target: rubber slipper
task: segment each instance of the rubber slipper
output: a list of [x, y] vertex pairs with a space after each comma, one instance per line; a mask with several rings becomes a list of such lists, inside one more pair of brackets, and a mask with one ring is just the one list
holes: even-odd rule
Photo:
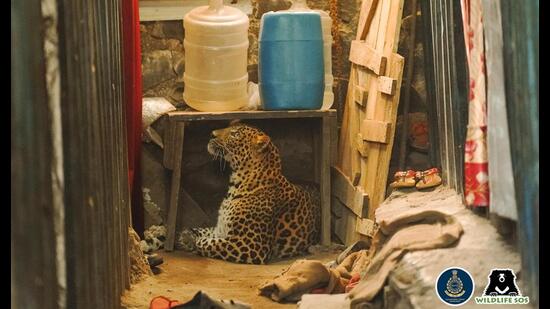
[[408, 188], [413, 187], [416, 185], [416, 181], [415, 177], [417, 173], [415, 171], [411, 170], [406, 170], [408, 171], [399, 171], [395, 173], [394, 177], [394, 181], [389, 185], [393, 188]]
[[416, 188], [422, 190], [420, 189], [424, 189], [434, 187], [439, 185], [443, 182], [442, 181], [439, 171], [436, 167], [431, 169], [417, 173], [417, 177], [419, 180], [416, 184]]

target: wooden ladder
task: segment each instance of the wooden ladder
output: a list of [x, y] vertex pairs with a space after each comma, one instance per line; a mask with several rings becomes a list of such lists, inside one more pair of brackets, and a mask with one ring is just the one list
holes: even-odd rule
[[347, 243], [357, 240], [363, 235], [372, 236], [374, 225], [374, 211], [385, 197], [389, 166], [394, 139], [398, 106], [405, 58], [396, 53], [398, 44], [404, 0], [363, 0], [360, 15], [356, 40], [352, 41], [349, 59], [352, 63], [346, 100], [343, 115], [338, 148], [338, 160], [332, 171], [333, 183], [333, 211], [336, 215], [335, 230], [337, 236]]

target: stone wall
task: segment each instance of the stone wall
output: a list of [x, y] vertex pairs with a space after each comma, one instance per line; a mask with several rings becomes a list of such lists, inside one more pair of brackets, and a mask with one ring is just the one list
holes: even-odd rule
[[[183, 73], [185, 68], [183, 43], [184, 35], [182, 20], [176, 21], [159, 21], [141, 22], [141, 36], [143, 87], [144, 97], [164, 97], [177, 107], [183, 107]], [[225, 171], [219, 162], [213, 162], [205, 150], [210, 130], [225, 126], [226, 122], [203, 122], [190, 125], [186, 131], [182, 180], [182, 186], [199, 205], [207, 216], [215, 220], [219, 204], [227, 188], [228, 166]], [[360, 0], [313, 0], [308, 2], [309, 8], [326, 10], [333, 17], [333, 67], [335, 99], [334, 108], [341, 110], [345, 99], [350, 66], [348, 59], [350, 42], [355, 35], [360, 5]], [[309, 122], [276, 120], [272, 121], [258, 121], [254, 123], [269, 134], [280, 149], [285, 175], [296, 181], [312, 181], [313, 174], [312, 157], [313, 152], [310, 131], [314, 125]], [[144, 143], [142, 159], [143, 179], [143, 187], [147, 189], [152, 203], [157, 205], [162, 216], [166, 215], [169, 200], [170, 174], [162, 165], [162, 150], [157, 145]], [[257, 83], [258, 39], [261, 16], [266, 12], [288, 9], [292, 3], [287, 0], [251, 0], [252, 10], [250, 15], [248, 64], [249, 80]], [[178, 226], [191, 226], [196, 218], [180, 216]], [[153, 126], [162, 135], [165, 120], [161, 119]], [[145, 215], [145, 227], [154, 223], [153, 216]]]
[[[183, 73], [185, 68], [183, 43], [184, 33], [182, 21], [164, 21], [142, 22], [141, 27], [143, 90], [145, 97], [165, 97], [177, 107], [183, 107]], [[205, 214], [214, 219], [217, 215], [217, 209], [227, 187], [228, 171], [221, 171], [218, 163], [212, 162], [206, 151], [206, 144], [210, 130], [227, 125], [222, 122], [203, 123], [188, 126], [184, 148], [183, 186], [202, 208]], [[313, 9], [327, 10], [333, 19], [333, 46], [332, 50], [335, 100], [334, 108], [338, 109], [340, 117], [345, 101], [350, 68], [348, 58], [351, 41], [355, 37], [361, 0], [307, 0], [308, 6]], [[260, 121], [258, 125], [272, 135], [282, 150], [283, 161], [287, 175], [293, 179], [311, 181], [312, 173], [311, 159], [312, 153], [311, 140], [307, 133], [312, 124], [300, 124], [295, 122], [273, 121]], [[170, 173], [162, 167], [162, 151], [157, 145], [144, 143], [143, 154], [143, 187], [147, 188], [152, 201], [159, 207], [162, 214], [166, 213], [169, 200]], [[288, 0], [251, 0], [252, 9], [250, 15], [248, 69], [250, 81], [257, 82], [258, 45], [259, 28], [261, 16], [266, 12], [288, 9], [292, 3]], [[426, 111], [426, 94], [423, 67], [422, 33], [421, 20], [417, 18], [414, 76], [411, 91], [411, 112], [421, 120]], [[409, 36], [411, 13], [409, 8], [409, 0], [405, 0], [403, 19], [398, 52], [403, 56], [407, 55], [406, 40]], [[429, 165], [426, 152], [410, 151], [407, 160], [407, 166], [416, 169], [426, 169]], [[398, 142], [393, 149], [390, 171], [390, 181], [397, 168]], [[187, 226], [193, 222], [194, 218], [182, 217], [177, 224]], [[396, 141], [400, 138], [402, 115], [398, 117]], [[164, 119], [153, 125], [162, 136]], [[152, 224], [152, 218], [146, 215], [146, 226]]]
[[[163, 96], [177, 106], [183, 105], [183, 73], [185, 65], [183, 43], [184, 33], [182, 21], [153, 21], [140, 23], [141, 36], [143, 87], [144, 96], [149, 97]], [[310, 8], [324, 10], [330, 13], [333, 19], [333, 74], [335, 78], [334, 88], [335, 94], [335, 108], [341, 109], [345, 98], [350, 68], [347, 58], [351, 41], [355, 35], [358, 20], [358, 16], [361, 0], [309, 0], [307, 2]], [[250, 0], [252, 5], [252, 12], [250, 16], [248, 69], [250, 81], [257, 82], [258, 46], [258, 39], [261, 16], [266, 12], [288, 9], [292, 2], [288, 0]]]

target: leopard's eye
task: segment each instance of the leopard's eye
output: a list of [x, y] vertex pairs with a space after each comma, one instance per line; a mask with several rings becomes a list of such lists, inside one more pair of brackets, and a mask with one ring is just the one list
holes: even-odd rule
[[230, 137], [234, 138], [238, 138], [240, 137], [240, 133], [239, 132], [235, 130], [236, 131], [231, 131], [230, 133]]

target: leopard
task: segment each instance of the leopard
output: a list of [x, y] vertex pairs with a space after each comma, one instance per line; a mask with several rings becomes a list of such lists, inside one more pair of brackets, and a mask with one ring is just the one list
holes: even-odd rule
[[178, 233], [176, 241], [176, 248], [198, 254], [202, 256], [238, 263], [251, 264], [266, 264], [273, 258], [283, 259], [306, 254], [309, 247], [318, 243], [320, 235], [320, 205], [318, 191], [313, 185], [296, 185], [283, 175], [280, 153], [277, 147], [266, 133], [254, 126], [238, 122], [231, 122], [228, 127], [212, 131], [207, 147], [208, 152], [215, 157], [229, 163], [231, 170], [227, 192], [219, 208], [216, 226], [205, 228], [198, 227], [185, 229]]

